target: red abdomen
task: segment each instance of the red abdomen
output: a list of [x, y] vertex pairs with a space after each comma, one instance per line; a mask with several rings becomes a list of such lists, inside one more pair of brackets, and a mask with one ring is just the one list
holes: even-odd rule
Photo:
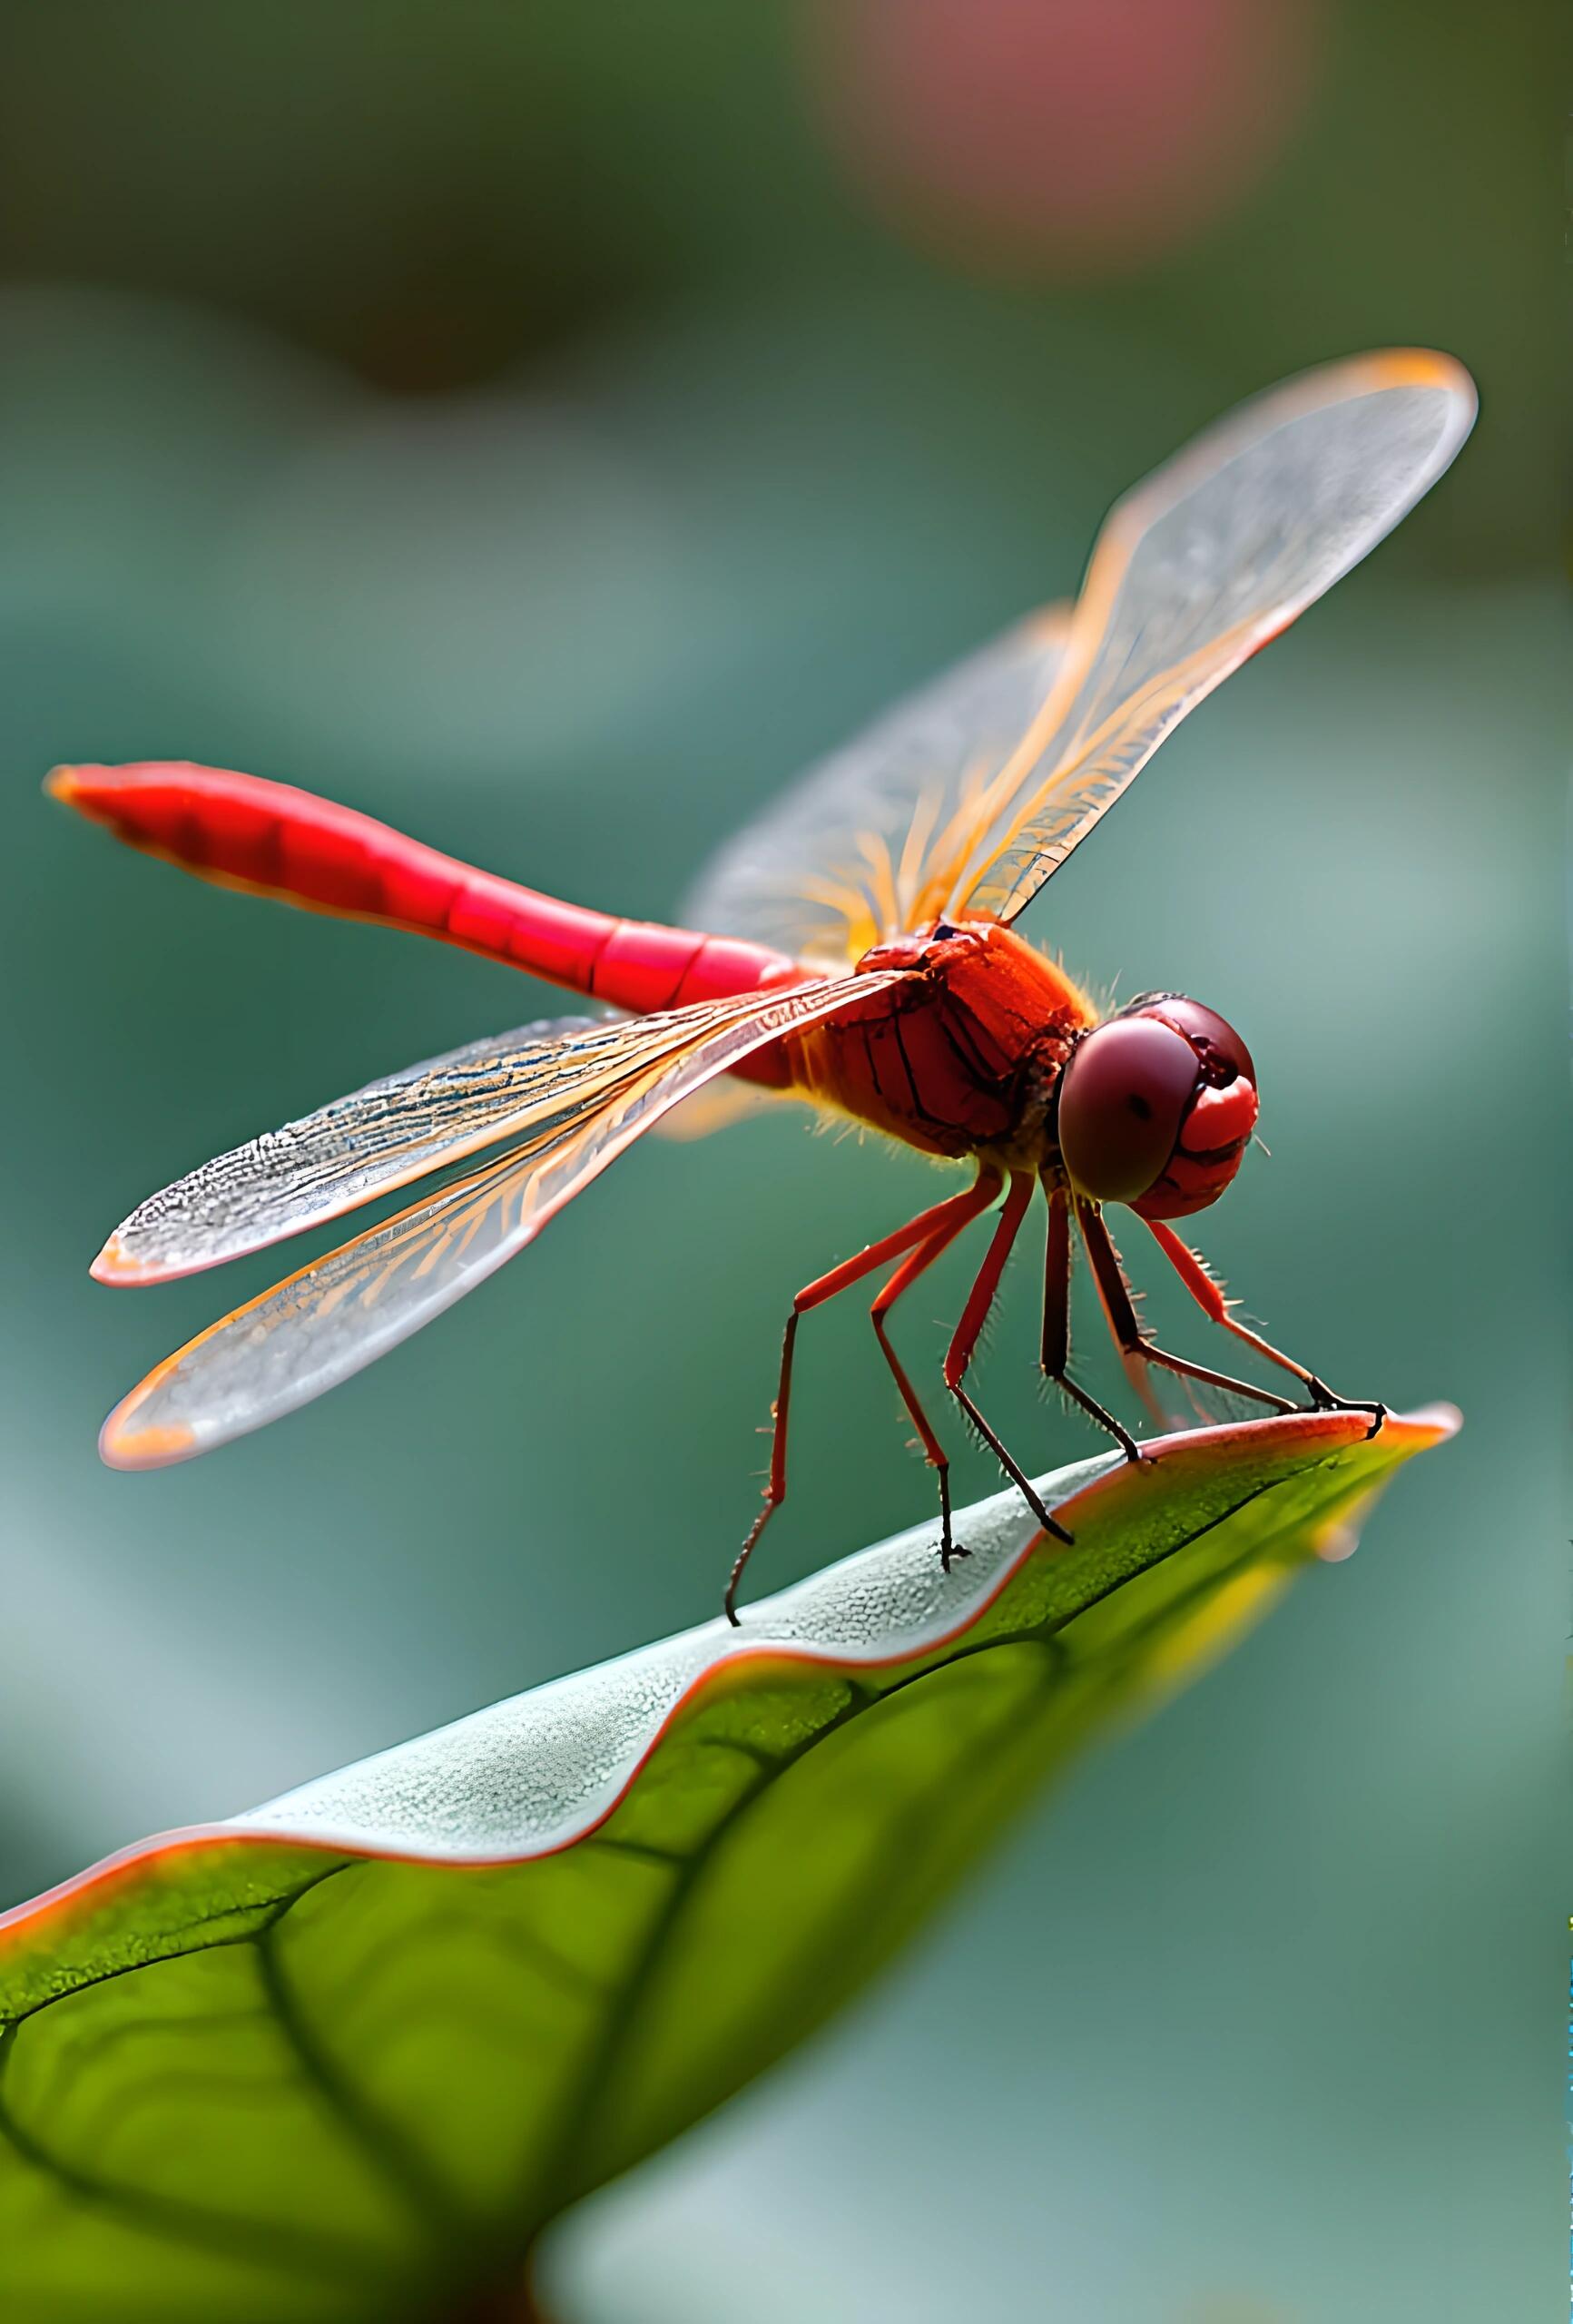
[[53, 793], [133, 845], [211, 880], [310, 908], [428, 934], [637, 1014], [804, 980], [810, 972], [769, 948], [607, 915], [551, 898], [463, 863], [373, 819], [290, 786], [237, 773], [174, 763], [58, 768], [48, 781]]

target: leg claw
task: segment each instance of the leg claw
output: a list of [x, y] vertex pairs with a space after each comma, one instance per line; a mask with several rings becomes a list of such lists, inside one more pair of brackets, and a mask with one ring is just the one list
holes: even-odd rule
[[1377, 1435], [1388, 1415], [1388, 1407], [1379, 1401], [1344, 1398], [1328, 1388], [1325, 1383], [1313, 1376], [1308, 1383], [1312, 1409], [1366, 1413], [1371, 1415], [1371, 1424], [1366, 1433], [1368, 1442]]

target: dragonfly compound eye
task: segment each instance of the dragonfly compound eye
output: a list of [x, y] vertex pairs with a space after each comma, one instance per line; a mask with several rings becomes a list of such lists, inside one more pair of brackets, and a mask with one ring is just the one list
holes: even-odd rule
[[1057, 1120], [1062, 1157], [1074, 1185], [1096, 1200], [1126, 1202], [1145, 1218], [1175, 1218], [1208, 1207], [1234, 1179], [1255, 1125], [1258, 1110], [1253, 1065], [1244, 1042], [1217, 1013], [1179, 996], [1150, 996], [1085, 1038], [1066, 1068]]
[[1167, 1220], [1190, 1215], [1214, 1203], [1235, 1177], [1259, 1116], [1254, 1068], [1249, 1049], [1227, 1021], [1203, 1005], [1181, 996], [1165, 994], [1143, 1005], [1139, 1016], [1184, 1034], [1194, 1050], [1199, 1067], [1199, 1084], [1184, 1117], [1175, 1146], [1155, 1184], [1131, 1206], [1144, 1217]]
[[1149, 995], [1130, 1005], [1122, 1015], [1155, 1019], [1185, 1034], [1197, 1050], [1202, 1065], [1203, 1079], [1210, 1086], [1222, 1088], [1241, 1077], [1254, 1086], [1255, 1071], [1250, 1051], [1237, 1032], [1219, 1014], [1194, 1000], [1177, 994]]
[[1064, 1070], [1057, 1111], [1057, 1135], [1063, 1161], [1076, 1188], [1096, 1200], [1135, 1202], [1155, 1187], [1175, 1150], [1201, 1077], [1198, 1052], [1182, 1031], [1152, 1017], [1129, 1015], [1097, 1027], [1078, 1044]]

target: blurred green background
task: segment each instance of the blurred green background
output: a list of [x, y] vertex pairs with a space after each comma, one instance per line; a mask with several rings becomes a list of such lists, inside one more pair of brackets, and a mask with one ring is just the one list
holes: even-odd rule
[[[1558, 1453], [1566, 1384], [1568, 1128], [1560, 1061], [1566, 629], [1557, 586], [1559, 9], [1293, 0], [669, 0], [660, 7], [348, 0], [241, 10], [83, 0], [0, 11], [0, 627], [7, 1201], [0, 1902], [150, 1828], [220, 1815], [505, 1693], [707, 1615], [752, 1504], [781, 1317], [792, 1286], [932, 1196], [923, 1164], [772, 1114], [702, 1145], [648, 1142], [480, 1295], [328, 1401], [204, 1464], [128, 1479], [96, 1464], [99, 1418], [148, 1365], [273, 1267], [117, 1298], [84, 1274], [103, 1234], [143, 1194], [222, 1147], [388, 1068], [562, 1005], [458, 953], [207, 891], [112, 847], [37, 795], [53, 761], [182, 755], [300, 781], [545, 888], [639, 915], [673, 916], [705, 852], [815, 752], [1028, 605], [1067, 592], [1109, 498], [1231, 400], [1304, 363], [1377, 343], [1439, 344], [1477, 373], [1483, 418], [1456, 471], [1373, 562], [1196, 716], [1027, 923], [1092, 980], [1194, 990], [1240, 1023], [1261, 1066], [1267, 1143], [1201, 1239], [1273, 1333], [1352, 1392], [1462, 1403], [1465, 1436], [1402, 1481], [1353, 1564], [1318, 1572], [1234, 1662], [1086, 1769], [853, 2021], [563, 2232], [550, 2280], [582, 2324], [1057, 2319], [1070, 2324], [1354, 2324], [1543, 2317], [1559, 2294], [1558, 2004], [1566, 1905], [1552, 1831], [1564, 1592]], [[804, 1336], [795, 1491], [762, 1558], [773, 1581], [918, 1518], [929, 1502], [859, 1314], [829, 1312]], [[991, 1416], [1039, 1468], [1089, 1443], [1034, 1393], [1030, 1266], [1019, 1267], [985, 1375]], [[938, 1360], [940, 1290], [903, 1334]]]

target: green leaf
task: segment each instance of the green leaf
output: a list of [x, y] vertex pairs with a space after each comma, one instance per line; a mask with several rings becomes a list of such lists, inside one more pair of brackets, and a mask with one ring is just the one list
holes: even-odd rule
[[1032, 1537], [1013, 1495], [978, 1505], [960, 1524], [971, 1557], [944, 1577], [924, 1527], [749, 1609], [741, 1632], [716, 1622], [487, 1710], [233, 1820], [148, 1841], [0, 1920], [0, 2313], [20, 2324], [344, 2324], [457, 2315], [462, 2299], [516, 2276], [529, 2242], [554, 2214], [693, 2123], [818, 2024], [879, 1966], [1050, 1769], [1116, 1713], [1171, 1687], [1264, 1609], [1299, 1564], [1352, 1545], [1352, 1525], [1393, 1467], [1455, 1425], [1445, 1412], [1388, 1423], [1370, 1441], [1360, 1414], [1299, 1415], [1168, 1438], [1138, 1468], [1101, 1458], [1041, 1482], [1076, 1541], [1071, 1550]]

